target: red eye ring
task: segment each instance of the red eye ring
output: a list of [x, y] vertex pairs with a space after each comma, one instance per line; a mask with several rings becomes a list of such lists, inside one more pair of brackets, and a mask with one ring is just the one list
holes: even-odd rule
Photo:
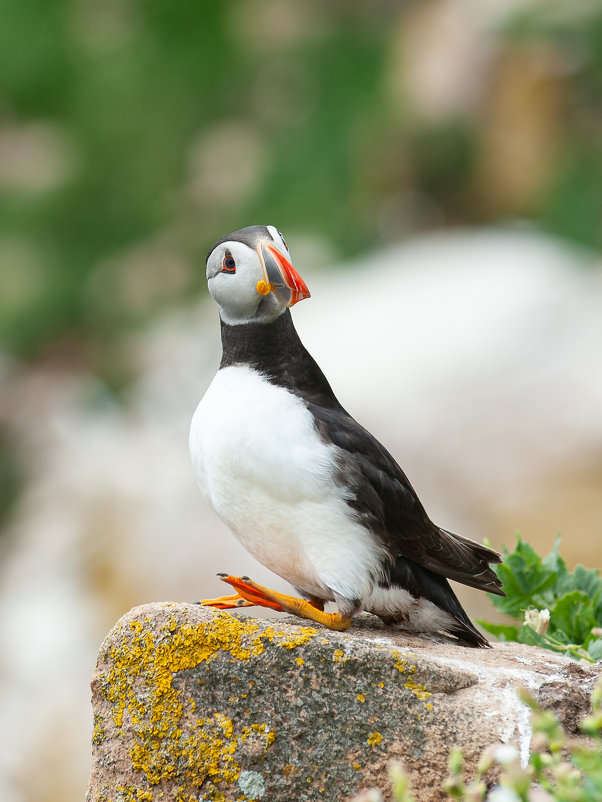
[[234, 259], [229, 251], [226, 251], [222, 264], [222, 272], [231, 273], [236, 273], [236, 264]]

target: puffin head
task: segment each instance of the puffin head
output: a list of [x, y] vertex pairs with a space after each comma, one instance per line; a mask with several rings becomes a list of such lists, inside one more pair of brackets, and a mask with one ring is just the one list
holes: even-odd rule
[[291, 263], [287, 245], [281, 233], [273, 226], [250, 226], [231, 233], [220, 239], [210, 250], [207, 257], [207, 276], [209, 291], [219, 306], [222, 320], [231, 325], [252, 322], [271, 322], [289, 307], [310, 296], [307, 287]]

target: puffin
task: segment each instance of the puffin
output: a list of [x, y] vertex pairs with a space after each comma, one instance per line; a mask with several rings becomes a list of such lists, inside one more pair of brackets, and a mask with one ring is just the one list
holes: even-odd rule
[[[285, 239], [275, 226], [255, 225], [226, 234], [211, 247], [206, 262], [208, 289], [219, 308], [223, 355], [218, 370], [192, 417], [189, 444], [194, 473], [205, 499], [249, 553], [295, 588], [297, 595], [287, 595], [261, 585], [247, 576], [218, 575], [235, 593], [201, 601], [202, 605], [224, 609], [258, 605], [293, 614], [336, 631], [348, 629], [355, 614], [366, 611], [401, 629], [442, 637], [464, 646], [489, 647], [488, 641], [473, 625], [450, 586], [450, 580], [504, 597], [500, 580], [490, 565], [503, 561], [498, 552], [432, 522], [405, 473], [384, 446], [342, 407], [321, 369], [303, 345], [292, 322], [291, 307], [311, 294], [293, 265]], [[334, 613], [323, 609], [328, 601], [337, 605]]]

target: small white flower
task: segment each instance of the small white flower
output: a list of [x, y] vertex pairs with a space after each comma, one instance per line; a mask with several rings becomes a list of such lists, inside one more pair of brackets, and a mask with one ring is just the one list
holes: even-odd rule
[[521, 802], [520, 798], [514, 790], [508, 787], [497, 786], [487, 795], [486, 802]]
[[507, 766], [519, 760], [519, 753], [515, 747], [507, 744], [499, 744], [494, 751], [494, 758], [501, 766]]
[[545, 634], [548, 628], [550, 620], [550, 613], [548, 609], [537, 610], [535, 609], [529, 609], [525, 611], [525, 618], [524, 623], [535, 631], [539, 635], [541, 636]]

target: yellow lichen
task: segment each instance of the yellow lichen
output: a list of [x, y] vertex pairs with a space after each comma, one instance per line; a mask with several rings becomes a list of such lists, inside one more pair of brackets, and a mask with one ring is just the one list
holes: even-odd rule
[[427, 699], [432, 695], [426, 688], [426, 687], [410, 679], [404, 683], [404, 687], [412, 692], [417, 699], [421, 701], [425, 701]]
[[[416, 682], [411, 676], [416, 673], [416, 666], [405, 661], [396, 650], [393, 654], [395, 661], [394, 667], [402, 674], [409, 675], [404, 683], [404, 687], [412, 692], [419, 701], [424, 701], [432, 695], [425, 686]], [[432, 703], [424, 706], [430, 712], [433, 708]]]
[[102, 743], [106, 738], [106, 734], [104, 728], [104, 723], [102, 717], [98, 713], [94, 713], [94, 728], [92, 738], [92, 742], [94, 745], [98, 745]]
[[365, 701], [365, 697], [362, 695], [364, 694], [358, 694], [357, 697], [356, 697], [359, 702], [364, 703]]
[[305, 662], [303, 658], [301, 657], [297, 657], [296, 659], [295, 657], [295, 662], [299, 667], [303, 666]]
[[333, 657], [332, 658], [334, 662], [345, 662], [346, 660], [345, 652], [339, 649], [335, 649], [333, 653]]
[[409, 665], [400, 655], [398, 651], [393, 651], [393, 656], [396, 660], [394, 666], [399, 672], [403, 674], [407, 672], [414, 673], [416, 669], [414, 665]]
[[317, 630], [312, 627], [300, 626], [296, 626], [293, 632], [286, 632], [273, 626], [267, 626], [261, 636], [277, 643], [287, 649], [293, 649], [308, 642], [317, 634]]
[[130, 786], [129, 787], [121, 786], [116, 788], [117, 794], [118, 792], [120, 802], [153, 802], [154, 797], [152, 793], [148, 791], [144, 791]]
[[274, 742], [276, 736], [274, 731], [268, 729], [267, 724], [264, 723], [260, 724], [253, 724], [249, 726], [244, 726], [242, 729], [242, 733], [239, 740], [242, 742], [246, 741], [250, 737], [259, 737], [265, 740], [264, 751]]
[[368, 736], [367, 741], [368, 745], [373, 748], [379, 745], [382, 740], [382, 736], [380, 732], [376, 731], [377, 732], [371, 732]]
[[[142, 622], [136, 619], [129, 624], [130, 635], [120, 632], [110, 653], [110, 669], [105, 673], [104, 693], [111, 704], [113, 721], [119, 730], [126, 720], [133, 734], [130, 755], [132, 768], [141, 774], [144, 787], [122, 790], [128, 800], [153, 800], [150, 788], [177, 775], [189, 787], [199, 788], [206, 780], [212, 783], [211, 800], [225, 799], [222, 789], [236, 781], [242, 771], [235, 759], [236, 747], [251, 735], [263, 739], [265, 751], [273, 742], [276, 734], [264, 724], [255, 724], [237, 729], [228, 717], [218, 712], [208, 719], [197, 719], [184, 736], [183, 716], [195, 712], [194, 700], [173, 687], [174, 674], [212, 661], [220, 653], [227, 653], [232, 660], [247, 660], [264, 652], [266, 642], [272, 642], [288, 650], [308, 642], [317, 631], [311, 627], [300, 627], [286, 631], [270, 626], [262, 629], [257, 625], [219, 612], [213, 620], [195, 625], [179, 625], [174, 615], [154, 634], [145, 630]], [[176, 793], [176, 798], [189, 799], [181, 786]], [[133, 683], [138, 683], [136, 694]]]

